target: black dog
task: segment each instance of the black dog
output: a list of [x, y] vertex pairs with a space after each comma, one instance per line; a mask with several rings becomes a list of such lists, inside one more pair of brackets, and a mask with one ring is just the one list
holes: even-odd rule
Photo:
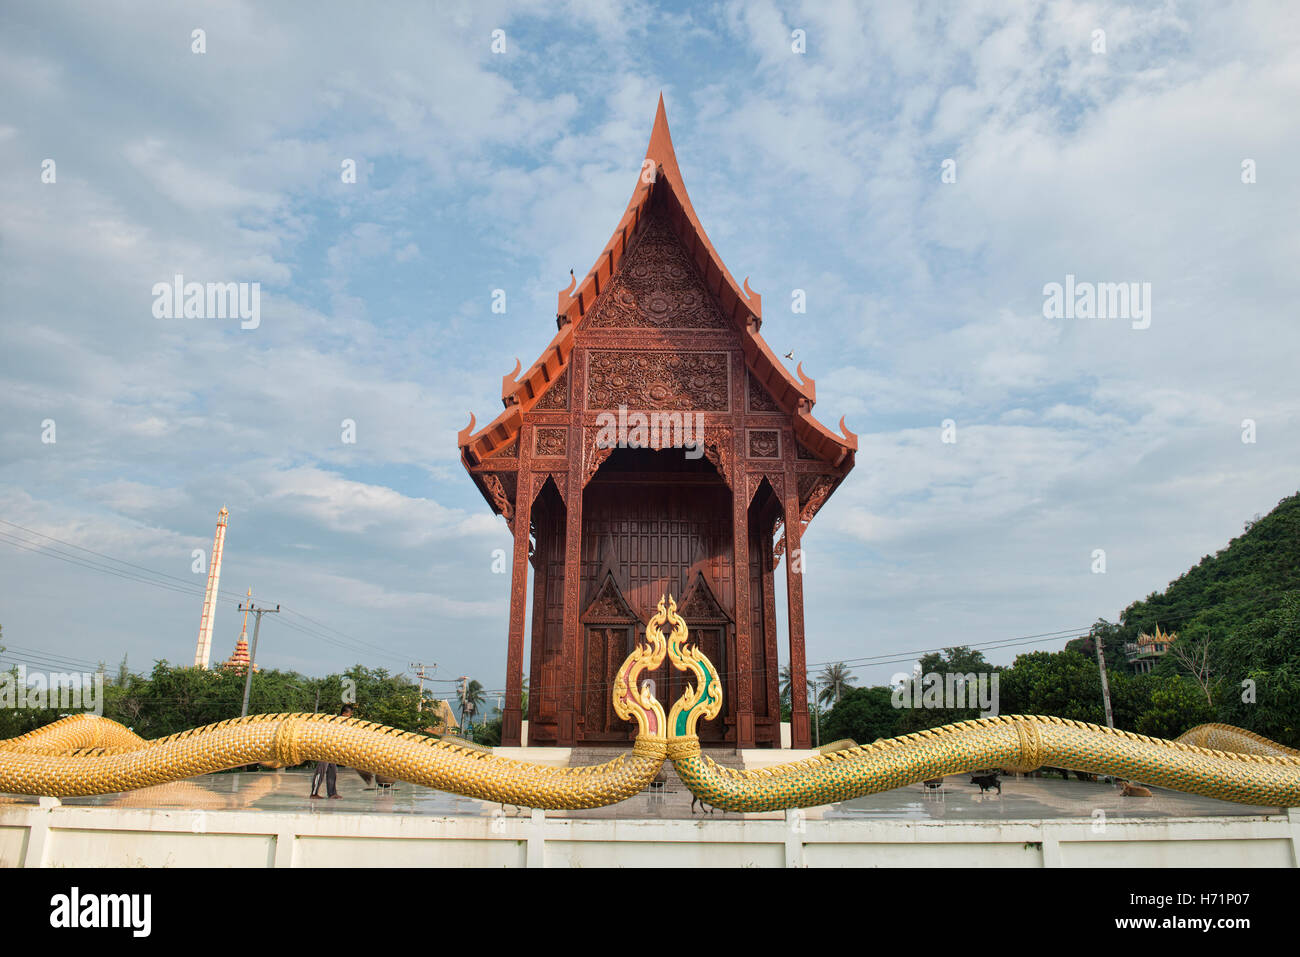
[[979, 785], [981, 794], [992, 788], [996, 788], [1000, 796], [1001, 788], [997, 772], [986, 775], [972, 775], [970, 783]]

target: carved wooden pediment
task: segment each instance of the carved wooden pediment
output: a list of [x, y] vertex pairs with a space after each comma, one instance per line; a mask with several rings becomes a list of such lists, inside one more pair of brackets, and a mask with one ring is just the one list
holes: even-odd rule
[[657, 210], [647, 221], [637, 242], [628, 253], [611, 283], [598, 300], [586, 321], [588, 328], [715, 329], [730, 329], [730, 324], [720, 311], [685, 248], [665, 216]]
[[719, 603], [704, 574], [698, 569], [691, 574], [688, 586], [678, 612], [691, 628], [698, 623], [709, 623], [730, 622], [732, 618]]
[[624, 597], [612, 573], [607, 571], [594, 597], [580, 617], [584, 623], [632, 623], [640, 620]]

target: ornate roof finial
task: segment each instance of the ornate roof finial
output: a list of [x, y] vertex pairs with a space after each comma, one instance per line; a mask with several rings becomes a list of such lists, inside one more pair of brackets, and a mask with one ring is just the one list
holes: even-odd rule
[[474, 413], [471, 411], [470, 423], [463, 429], [458, 432], [457, 441], [458, 447], [462, 448], [467, 445], [474, 431], [476, 420]]
[[515, 365], [513, 371], [502, 378], [502, 397], [503, 405], [507, 406], [511, 404], [512, 399], [517, 401], [514, 395], [517, 385], [516, 378], [522, 368], [521, 360], [516, 356]]

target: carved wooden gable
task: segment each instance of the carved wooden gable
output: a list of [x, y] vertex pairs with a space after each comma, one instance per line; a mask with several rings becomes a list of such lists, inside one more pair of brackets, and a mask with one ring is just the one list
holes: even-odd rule
[[624, 597], [612, 573], [607, 571], [604, 578], [593, 599], [581, 616], [582, 622], [623, 623], [640, 620]]
[[697, 570], [691, 576], [678, 613], [689, 623], [696, 622], [701, 623], [710, 622], [714, 623], [731, 621], [731, 617], [719, 603], [704, 574]]
[[602, 295], [584, 324], [589, 328], [629, 328], [723, 330], [732, 328], [718, 308], [681, 241], [664, 215], [657, 211], [647, 220], [642, 233], [625, 258], [610, 286]]

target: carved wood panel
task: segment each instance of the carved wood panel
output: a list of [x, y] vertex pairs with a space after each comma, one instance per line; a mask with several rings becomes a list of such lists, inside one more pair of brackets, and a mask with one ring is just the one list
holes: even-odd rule
[[582, 711], [584, 722], [582, 738], [588, 741], [612, 740], [617, 741], [630, 740], [634, 733], [634, 727], [617, 716], [612, 703], [613, 680], [618, 667], [631, 651], [633, 640], [633, 625], [585, 625], [584, 646], [585, 660], [583, 696], [584, 704]]
[[747, 376], [748, 384], [748, 411], [764, 413], [774, 413], [783, 411], [779, 405], [766, 389], [750, 375]]
[[569, 409], [568, 394], [568, 368], [566, 367], [532, 407], [532, 410], [543, 411], [562, 411]]
[[587, 408], [613, 410], [623, 405], [630, 409], [716, 412], [729, 410], [729, 354], [718, 352], [654, 352], [614, 350], [593, 350], [589, 356], [587, 387]]
[[565, 457], [567, 453], [567, 427], [549, 427], [537, 426], [534, 433], [535, 439], [534, 455], [538, 457]]
[[772, 459], [780, 459], [780, 430], [756, 429], [749, 429], [748, 434], [748, 446], [747, 453], [749, 458]]

